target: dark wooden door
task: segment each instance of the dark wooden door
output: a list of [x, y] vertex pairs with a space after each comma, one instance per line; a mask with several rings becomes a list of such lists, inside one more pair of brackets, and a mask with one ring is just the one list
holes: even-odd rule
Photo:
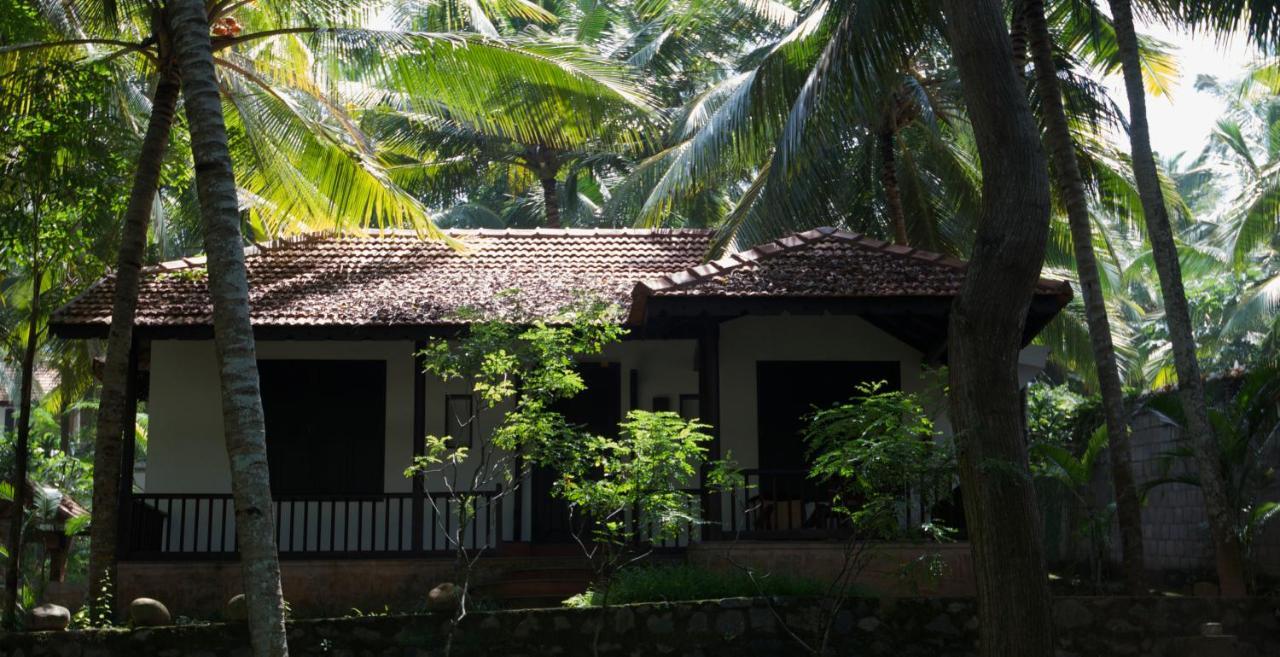
[[[621, 417], [622, 386], [620, 366], [616, 363], [583, 363], [579, 370], [587, 388], [573, 398], [559, 402], [555, 408], [565, 416], [568, 421], [585, 426], [587, 430], [598, 435], [616, 435]], [[551, 494], [557, 473], [547, 468], [535, 468], [532, 474], [532, 539], [539, 543], [572, 543], [574, 530], [567, 503]]]

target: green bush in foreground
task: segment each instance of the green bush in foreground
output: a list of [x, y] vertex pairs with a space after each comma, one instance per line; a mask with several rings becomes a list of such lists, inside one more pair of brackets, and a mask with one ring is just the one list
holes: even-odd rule
[[[622, 570], [615, 577], [609, 591], [609, 604], [686, 601], [763, 595], [774, 596], [816, 596], [824, 593], [820, 582], [797, 577], [775, 574], [765, 576], [757, 575], [758, 587], [745, 572], [720, 572], [689, 565], [682, 564], [666, 566], [647, 566]], [[598, 593], [589, 590], [563, 601], [566, 606], [575, 607], [599, 606]]]

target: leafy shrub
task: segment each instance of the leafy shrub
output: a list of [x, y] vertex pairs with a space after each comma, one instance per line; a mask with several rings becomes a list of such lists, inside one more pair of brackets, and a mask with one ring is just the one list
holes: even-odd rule
[[[615, 575], [609, 591], [609, 604], [655, 602], [670, 602], [756, 596], [762, 594], [770, 596], [816, 596], [823, 594], [823, 586], [818, 582], [803, 578], [777, 574], [758, 576], [759, 588], [751, 580], [747, 573], [736, 571], [726, 572], [714, 571], [691, 565], [646, 566], [624, 569]], [[565, 606], [587, 607], [600, 605], [600, 595], [589, 590], [565, 600]]]

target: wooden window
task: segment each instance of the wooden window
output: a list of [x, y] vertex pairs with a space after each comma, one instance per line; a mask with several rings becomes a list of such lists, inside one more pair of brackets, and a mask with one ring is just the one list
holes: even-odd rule
[[382, 494], [384, 482], [386, 395], [386, 361], [328, 360], [260, 360], [259, 366], [272, 492], [282, 495], [334, 494]]
[[463, 447], [469, 448], [473, 446], [474, 427], [474, 397], [469, 394], [448, 394], [445, 399], [445, 426], [444, 433], [449, 439], [449, 446], [454, 448]]

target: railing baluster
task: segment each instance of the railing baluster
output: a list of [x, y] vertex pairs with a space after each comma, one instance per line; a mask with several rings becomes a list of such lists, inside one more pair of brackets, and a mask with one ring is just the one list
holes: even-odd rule
[[329, 551], [333, 552], [335, 548], [336, 532], [336, 512], [337, 504], [336, 500], [329, 501], [330, 513], [330, 526], [329, 539], [330, 537]]
[[163, 540], [161, 546], [161, 551], [166, 552], [170, 551], [170, 541], [172, 530], [172, 498], [165, 498], [165, 506], [166, 510], [162, 521], [163, 525]]
[[[296, 523], [299, 500], [294, 499], [290, 504], [290, 530], [289, 535], [290, 551], [295, 553], [299, 551], [296, 545], [296, 539], [298, 532], [297, 521]], [[305, 549], [305, 519], [302, 529], [304, 547]], [[300, 500], [304, 506], [308, 503], [304, 500]]]
[[356, 550], [360, 551], [364, 550], [364, 537], [363, 526], [365, 502], [362, 500], [357, 500], [357, 513], [358, 517], [357, 526], [357, 543]]

